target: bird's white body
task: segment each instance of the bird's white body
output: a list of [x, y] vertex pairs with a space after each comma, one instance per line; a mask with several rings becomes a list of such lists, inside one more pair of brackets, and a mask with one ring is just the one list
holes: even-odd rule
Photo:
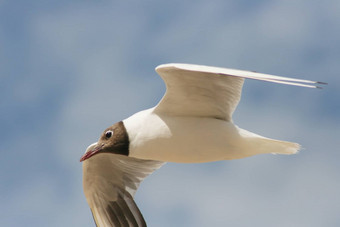
[[174, 116], [155, 113], [154, 108], [139, 112], [124, 120], [123, 121], [129, 135], [130, 144], [129, 148], [130, 152], [129, 156], [141, 159], [150, 160], [155, 160], [167, 162], [192, 163], [197, 163], [236, 159], [244, 158], [258, 154], [270, 153], [289, 154], [295, 153], [299, 148], [298, 144], [266, 138], [237, 127], [231, 122], [213, 118], [204, 117]]

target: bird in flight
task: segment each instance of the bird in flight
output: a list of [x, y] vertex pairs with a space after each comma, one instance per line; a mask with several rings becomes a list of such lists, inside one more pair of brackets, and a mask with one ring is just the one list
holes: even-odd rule
[[116, 123], [104, 130], [97, 142], [89, 146], [80, 160], [83, 164], [83, 189], [97, 227], [112, 226], [134, 226], [139, 227], [147, 225], [133, 198], [140, 183], [149, 175], [167, 162], [188, 163], [198, 163], [245, 158], [253, 155], [270, 153], [279, 154], [294, 154], [300, 149], [300, 144], [267, 138], [240, 128], [233, 124], [232, 115], [240, 100], [244, 79], [252, 79], [264, 81], [313, 88], [317, 88], [326, 83], [277, 76], [253, 72], [224, 68], [187, 64], [166, 64], [157, 66], [156, 70], [166, 84], [166, 92], [162, 99], [155, 107], [137, 113], [126, 119]]

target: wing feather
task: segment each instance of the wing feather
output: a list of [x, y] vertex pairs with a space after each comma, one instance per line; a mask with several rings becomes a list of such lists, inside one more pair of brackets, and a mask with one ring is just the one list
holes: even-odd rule
[[164, 162], [148, 160], [142, 160], [121, 155], [107, 154], [103, 153], [94, 156], [83, 162], [83, 172], [84, 178], [83, 182], [84, 192], [95, 222], [98, 227], [111, 226], [132, 226], [141, 227], [146, 226], [145, 220], [133, 199], [133, 197], [141, 181], [154, 171], [162, 166]]
[[312, 88], [321, 88], [317, 86], [325, 83], [307, 80], [297, 79], [241, 70], [189, 64], [165, 64], [157, 67], [156, 70], [164, 81], [167, 89], [165, 94], [156, 107], [154, 111], [171, 115], [186, 116], [209, 117], [220, 119], [228, 121], [232, 121], [232, 115], [240, 100], [244, 79], [251, 79], [277, 83]]

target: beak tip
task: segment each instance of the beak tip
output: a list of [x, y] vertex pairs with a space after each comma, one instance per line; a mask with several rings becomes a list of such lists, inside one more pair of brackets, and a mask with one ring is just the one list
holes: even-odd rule
[[91, 156], [88, 152], [86, 153], [81, 157], [79, 161], [82, 162], [89, 158]]
[[100, 147], [95, 147], [91, 150], [87, 151], [80, 159], [80, 162], [82, 162], [86, 160], [99, 152], [100, 152], [100, 151], [103, 146], [98, 146]]

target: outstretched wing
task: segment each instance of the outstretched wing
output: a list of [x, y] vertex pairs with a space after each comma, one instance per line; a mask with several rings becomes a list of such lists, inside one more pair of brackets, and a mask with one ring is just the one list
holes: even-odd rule
[[134, 226], [138, 227], [147, 225], [141, 213], [133, 199], [133, 197], [141, 181], [155, 170], [161, 167], [165, 163], [163, 162], [137, 159], [121, 155], [107, 154], [103, 153], [91, 157], [91, 163], [89, 166], [87, 161], [84, 161], [83, 166], [83, 173], [84, 177], [83, 184], [85, 196], [90, 207], [95, 221], [98, 227], [111, 226]]
[[155, 111], [173, 115], [184, 116], [210, 117], [224, 120], [231, 121], [233, 113], [240, 99], [244, 78], [259, 80], [278, 83], [313, 88], [317, 88], [314, 84], [324, 84], [319, 82], [276, 76], [253, 72], [224, 68], [187, 64], [165, 64], [157, 67], [156, 70], [164, 81], [167, 89], [165, 94], [160, 103], [156, 106]]

